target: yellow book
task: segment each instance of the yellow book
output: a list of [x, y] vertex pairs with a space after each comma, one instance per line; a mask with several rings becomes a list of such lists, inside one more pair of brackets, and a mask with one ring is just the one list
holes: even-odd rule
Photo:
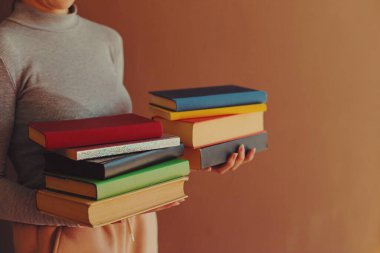
[[192, 118], [199, 118], [204, 117], [224, 115], [235, 114], [240, 114], [258, 112], [264, 112], [268, 109], [266, 104], [250, 104], [248, 105], [243, 105], [226, 107], [206, 109], [198, 110], [184, 111], [178, 112], [172, 111], [153, 105], [149, 105], [149, 109], [155, 116], [159, 116], [168, 120], [176, 120]]

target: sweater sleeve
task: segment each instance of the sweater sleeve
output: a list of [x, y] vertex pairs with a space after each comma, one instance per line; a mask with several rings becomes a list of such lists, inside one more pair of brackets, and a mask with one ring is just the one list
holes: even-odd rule
[[116, 48], [115, 53], [115, 61], [116, 71], [120, 82], [123, 83], [124, 79], [124, 58], [123, 41], [121, 36], [117, 33], [115, 45]]
[[116, 70], [119, 82], [124, 85], [125, 88], [128, 95], [129, 103], [129, 109], [131, 113], [132, 111], [132, 101], [130, 96], [124, 83], [124, 55], [123, 40], [120, 34], [116, 32], [115, 31], [116, 37], [115, 35], [116, 38], [113, 44], [114, 48], [115, 48], [113, 54], [114, 54], [113, 58], [114, 58]]
[[73, 226], [79, 226], [75, 223], [47, 215], [43, 214], [38, 211], [36, 207], [35, 193], [36, 191], [16, 183], [6, 178], [6, 165], [8, 154], [8, 149], [12, 133], [15, 116], [16, 100], [16, 96], [17, 92], [14, 83], [8, 73], [6, 66], [0, 58], [0, 219], [23, 223], [39, 225]]

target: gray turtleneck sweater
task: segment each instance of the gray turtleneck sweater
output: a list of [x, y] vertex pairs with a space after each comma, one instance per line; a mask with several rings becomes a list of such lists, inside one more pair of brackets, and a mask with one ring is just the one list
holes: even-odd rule
[[[69, 14], [54, 14], [42, 13], [20, 2], [11, 16], [0, 24], [0, 219], [24, 223], [40, 225], [76, 225], [64, 220], [40, 213], [36, 210], [35, 197], [35, 190], [44, 186], [43, 175], [44, 163], [43, 154], [45, 150], [28, 139], [27, 123], [34, 121], [58, 120], [83, 118], [131, 112], [131, 103], [130, 98], [123, 84], [123, 61], [122, 40], [118, 33], [111, 29], [80, 17], [76, 12], [76, 8], [72, 7]], [[18, 184], [6, 179], [6, 163], [8, 156], [12, 162], [18, 175]]]

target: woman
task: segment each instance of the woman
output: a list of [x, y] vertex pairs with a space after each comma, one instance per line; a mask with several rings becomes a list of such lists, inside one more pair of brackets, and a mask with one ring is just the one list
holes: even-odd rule
[[[25, 0], [15, 4], [15, 9], [11, 16], [0, 25], [0, 202], [0, 219], [12, 221], [15, 252], [147, 252], [152, 253], [157, 252], [157, 224], [154, 212], [130, 218], [130, 223], [122, 221], [98, 228], [84, 228], [73, 222], [43, 214], [37, 211], [35, 203], [35, 190], [44, 186], [42, 173], [44, 165], [42, 148], [28, 139], [27, 124], [33, 121], [59, 120], [92, 117], [132, 112], [132, 107], [129, 95], [123, 84], [123, 51], [122, 40], [119, 34], [111, 29], [79, 17], [73, 0]], [[230, 170], [236, 170], [243, 161], [253, 160], [254, 150], [250, 151], [245, 159], [244, 146], [231, 156], [228, 162], [219, 168], [208, 169], [222, 174]], [[8, 156], [13, 163], [18, 176], [18, 183], [14, 183], [6, 179], [6, 161]], [[135, 234], [136, 242], [131, 242], [131, 230]]]

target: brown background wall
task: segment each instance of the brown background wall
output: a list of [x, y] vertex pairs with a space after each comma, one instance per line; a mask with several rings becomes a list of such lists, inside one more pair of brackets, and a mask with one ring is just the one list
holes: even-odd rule
[[147, 115], [147, 90], [235, 83], [266, 90], [269, 94], [269, 110], [266, 116], [266, 127], [270, 134], [270, 150], [257, 156], [254, 162], [229, 175], [194, 173], [186, 189], [191, 198], [179, 207], [159, 213], [161, 252], [232, 253], [268, 252], [273, 253], [334, 252], [347, 253], [380, 252], [380, 170], [380, 133], [380, 98], [380, 14], [380, 2], [373, 0], [354, 1], [316, 0], [265, 1], [251, 0], [170, 0], [118, 1], [82, 0], [77, 2], [82, 16], [113, 27], [121, 33], [124, 39], [126, 65], [125, 83], [132, 96], [135, 112]]

